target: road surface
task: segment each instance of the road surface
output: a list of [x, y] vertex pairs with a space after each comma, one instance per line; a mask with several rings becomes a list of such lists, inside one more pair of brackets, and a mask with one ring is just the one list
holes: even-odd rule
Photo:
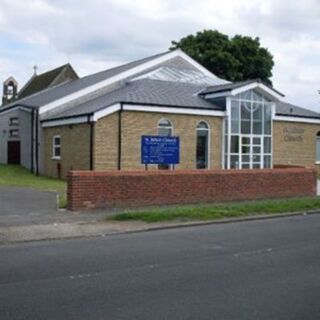
[[87, 319], [176, 319], [267, 319], [298, 319], [320, 319], [320, 214], [298, 217], [205, 226], [93, 238], [0, 246], [0, 320], [29, 319], [70, 319], [74, 320]]

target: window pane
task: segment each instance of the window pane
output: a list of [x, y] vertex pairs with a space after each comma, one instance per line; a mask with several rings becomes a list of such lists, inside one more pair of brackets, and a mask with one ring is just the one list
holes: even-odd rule
[[239, 153], [239, 136], [232, 136], [231, 139], [231, 153]]
[[233, 156], [233, 154], [230, 158], [230, 167], [234, 169], [240, 168], [239, 167], [239, 156]]
[[249, 145], [250, 143], [250, 138], [248, 137], [242, 137], [242, 144]]
[[208, 129], [208, 125], [203, 121], [199, 122], [199, 124], [197, 126], [198, 129]]
[[260, 154], [261, 152], [261, 147], [253, 147], [253, 153], [256, 154]]
[[60, 145], [60, 137], [55, 137], [54, 140], [54, 145]]
[[253, 162], [259, 162], [259, 164], [261, 160], [261, 156], [259, 155], [254, 154], [253, 157]]
[[250, 152], [250, 147], [248, 146], [242, 146], [242, 153], [245, 154], [249, 154]]
[[263, 97], [259, 94], [254, 91], [253, 90], [253, 94], [252, 97], [254, 101], [257, 101], [262, 102], [263, 101]]
[[159, 127], [158, 130], [158, 135], [163, 136], [171, 136], [172, 134], [172, 128]]
[[261, 139], [256, 137], [254, 137], [253, 140], [253, 144], [256, 145], [261, 145]]
[[247, 133], [251, 133], [251, 103], [249, 102], [242, 102], [241, 105], [241, 132], [246, 134]]
[[264, 168], [271, 168], [271, 156], [264, 156]]
[[240, 122], [237, 120], [231, 120], [231, 132], [234, 133], [240, 133]]
[[261, 104], [253, 103], [253, 133], [256, 134], [262, 134], [262, 108]]
[[264, 106], [264, 134], [271, 134], [271, 105], [269, 103], [265, 103]]
[[264, 153], [271, 153], [271, 137], [264, 137]]
[[316, 155], [316, 161], [320, 161], [320, 139], [318, 136], [316, 143], [316, 150], [317, 148]]
[[250, 156], [248, 155], [242, 155], [242, 162], [249, 162], [250, 160]]
[[166, 119], [161, 119], [158, 124], [159, 128], [161, 126], [167, 127], [171, 127], [172, 126], [170, 121]]
[[197, 140], [196, 159], [196, 163], [197, 169], [204, 169], [208, 167], [208, 130], [197, 130]]
[[240, 116], [239, 109], [239, 103], [240, 102], [232, 100], [234, 101], [231, 102], [231, 119], [235, 120], [239, 120]]
[[54, 156], [58, 157], [58, 156], [62, 155], [60, 153], [60, 147], [55, 147], [54, 150]]

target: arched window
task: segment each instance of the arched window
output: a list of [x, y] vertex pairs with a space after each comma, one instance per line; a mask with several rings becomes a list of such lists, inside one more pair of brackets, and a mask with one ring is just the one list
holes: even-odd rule
[[196, 165], [197, 169], [208, 169], [209, 167], [209, 138], [210, 136], [209, 131], [209, 127], [207, 123], [203, 121], [200, 121], [197, 126], [196, 131], [197, 136], [196, 155]]
[[319, 162], [320, 164], [320, 130], [317, 134], [316, 139], [316, 162]]
[[[173, 134], [173, 127], [171, 122], [167, 119], [161, 119], [158, 123], [158, 135], [161, 136], [172, 136]], [[167, 164], [159, 164], [158, 167], [160, 169], [169, 169], [171, 165]]]
[[158, 123], [158, 135], [163, 136], [171, 136], [173, 133], [173, 127], [171, 122], [167, 119], [161, 119]]

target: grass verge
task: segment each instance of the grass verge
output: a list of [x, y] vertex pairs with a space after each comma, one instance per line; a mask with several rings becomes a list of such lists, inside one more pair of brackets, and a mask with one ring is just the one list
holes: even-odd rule
[[177, 220], [182, 221], [207, 220], [213, 220], [222, 218], [239, 217], [262, 214], [272, 214], [314, 210], [316, 209], [320, 209], [320, 197], [314, 197], [310, 198], [279, 199], [275, 200], [264, 200], [245, 202], [198, 205], [180, 206], [135, 211], [131, 211], [119, 213], [107, 218], [107, 220], [124, 221], [137, 220], [147, 222], [157, 222]]
[[50, 178], [41, 176], [37, 176], [33, 174], [28, 170], [22, 167], [13, 165], [0, 165], [0, 186], [6, 186], [27, 187], [49, 191], [54, 191], [58, 192], [59, 196], [59, 207], [66, 207], [66, 182], [58, 179]]

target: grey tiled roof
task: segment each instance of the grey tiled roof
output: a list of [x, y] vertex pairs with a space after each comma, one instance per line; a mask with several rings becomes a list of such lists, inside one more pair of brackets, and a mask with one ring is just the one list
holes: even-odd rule
[[246, 80], [248, 81], [233, 82], [225, 84], [213, 86], [210, 86], [201, 91], [201, 94], [217, 93], [218, 92], [229, 91], [243, 86], [248, 84], [256, 82], [256, 80]]
[[204, 87], [200, 85], [185, 83], [146, 79], [142, 79], [126, 83], [122, 88], [121, 88], [93, 99], [84, 103], [80, 103], [72, 108], [68, 108], [64, 110], [56, 111], [53, 113], [47, 115], [44, 119], [46, 120], [80, 115], [92, 113], [118, 102], [166, 106], [178, 107], [195, 108], [218, 110], [222, 110], [222, 108], [198, 96], [198, 92]]
[[46, 89], [34, 94], [24, 98], [17, 100], [12, 103], [5, 106], [2, 110], [10, 107], [16, 105], [34, 106], [37, 107], [44, 105], [58, 99], [82, 89], [109, 78], [145, 63], [154, 59], [163, 56], [169, 52], [165, 52], [159, 54], [135, 61], [113, 68], [90, 75], [85, 77]]
[[[232, 91], [230, 90], [236, 89], [249, 84], [257, 82], [261, 83], [263, 82], [259, 79], [251, 79], [253, 80], [248, 80], [244, 81], [229, 83], [215, 86], [211, 86], [204, 89], [201, 93], [203, 95], [207, 94], [216, 93], [227, 91]], [[284, 95], [272, 87], [265, 84], [267, 86], [272, 90], [278, 94], [279, 94], [282, 96]]]
[[[186, 83], [147, 79], [142, 79], [129, 82], [114, 91], [104, 94], [88, 101], [82, 102], [79, 100], [77, 104], [70, 108], [67, 105], [66, 108], [61, 107], [60, 109], [45, 115], [43, 120], [49, 120], [93, 113], [104, 108], [120, 102], [125, 103], [130, 103], [177, 107], [192, 108], [199, 108], [213, 110], [219, 110], [223, 111], [224, 109], [205, 99], [197, 94], [203, 89], [203, 85], [190, 84]], [[276, 115], [304, 117], [320, 118], [320, 114], [310, 110], [280, 101], [276, 103]]]
[[276, 105], [276, 114], [280, 116], [292, 116], [299, 117], [316, 118], [320, 118], [320, 113], [304, 108], [284, 102], [277, 102]]

